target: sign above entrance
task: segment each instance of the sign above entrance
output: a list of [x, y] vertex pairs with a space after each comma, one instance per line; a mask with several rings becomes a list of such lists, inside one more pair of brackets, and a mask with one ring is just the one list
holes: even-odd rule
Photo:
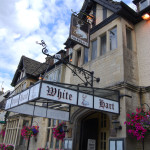
[[77, 43], [82, 45], [86, 47], [89, 47], [90, 36], [89, 35], [90, 27], [89, 23], [86, 22], [80, 19], [76, 16], [73, 14], [72, 13], [71, 22], [70, 29], [70, 33], [69, 38]]
[[[53, 103], [73, 105], [86, 108], [113, 113], [118, 114], [119, 114], [119, 97], [118, 92], [110, 90], [102, 89], [95, 88], [81, 87], [80, 88], [76, 85], [63, 84], [52, 82], [46, 81], [42, 81], [40, 82], [39, 82], [35, 85], [25, 91], [24, 91], [19, 94], [12, 97], [8, 99], [6, 103], [5, 110], [8, 110], [12, 108], [20, 105], [24, 103], [28, 103], [32, 101], [36, 102], [49, 103]], [[113, 98], [116, 97], [116, 99]]]

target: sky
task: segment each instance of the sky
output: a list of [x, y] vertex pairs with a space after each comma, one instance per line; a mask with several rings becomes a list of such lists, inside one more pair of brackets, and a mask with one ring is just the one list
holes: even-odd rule
[[[22, 55], [36, 60], [41, 62], [45, 62], [45, 55], [41, 53], [42, 47], [36, 43], [36, 41], [41, 42], [39, 41], [44, 40], [47, 45], [50, 54], [54, 54], [61, 49], [64, 49], [64, 43], [67, 39], [69, 35], [70, 21], [72, 10], [78, 13], [83, 5], [84, 0], [0, 0], [0, 91], [3, 86], [5, 92], [14, 88], [10, 85]], [[133, 4], [132, 5], [132, 0], [124, 0], [122, 1], [131, 7], [135, 8]], [[121, 1], [117, 0], [115, 1]]]

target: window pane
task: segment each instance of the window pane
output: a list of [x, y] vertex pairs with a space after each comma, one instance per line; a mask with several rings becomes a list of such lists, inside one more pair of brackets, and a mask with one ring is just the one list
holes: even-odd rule
[[148, 0], [144, 0], [140, 2], [140, 10], [142, 10], [148, 6]]
[[49, 142], [50, 130], [51, 129], [47, 129], [47, 139], [46, 146], [48, 149]]
[[110, 150], [115, 150], [115, 141], [110, 141]]
[[96, 40], [92, 42], [92, 60], [94, 60], [96, 58], [97, 54], [97, 40]]
[[68, 147], [70, 149], [72, 149], [72, 140], [69, 140]]
[[56, 121], [57, 120], [53, 119], [53, 126], [56, 126]]
[[51, 139], [50, 148], [53, 148], [53, 134], [51, 134]]
[[116, 27], [111, 30], [110, 31], [110, 50], [113, 50], [117, 48], [117, 28]]
[[104, 55], [106, 52], [106, 34], [102, 36], [101, 39], [101, 46], [100, 55]]
[[88, 48], [84, 48], [84, 64], [88, 62], [88, 55], [89, 49]]
[[56, 147], [54, 148], [59, 148], [59, 141], [60, 140], [56, 139]]
[[81, 50], [78, 50], [77, 55], [77, 66], [80, 66], [81, 64]]
[[123, 150], [123, 141], [117, 141], [117, 150]]
[[48, 127], [52, 126], [51, 125], [51, 119], [48, 119]]
[[104, 6], [103, 8], [103, 19], [104, 21], [107, 17], [107, 10]]
[[126, 32], [127, 44], [127, 48], [131, 50], [132, 50], [132, 34], [130, 29], [128, 28], [126, 28]]

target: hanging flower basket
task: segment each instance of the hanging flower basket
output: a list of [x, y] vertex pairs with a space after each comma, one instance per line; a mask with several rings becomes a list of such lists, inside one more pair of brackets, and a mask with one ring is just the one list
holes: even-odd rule
[[53, 129], [53, 135], [56, 139], [61, 140], [63, 140], [65, 136], [65, 132], [63, 130], [63, 126], [66, 124], [63, 122], [61, 123], [57, 126], [54, 128]]
[[37, 136], [37, 135], [39, 131], [39, 126], [32, 126], [31, 129], [33, 133], [33, 136]]
[[5, 150], [6, 146], [5, 144], [0, 144], [0, 150]]
[[27, 139], [32, 136], [37, 136], [37, 135], [39, 131], [39, 126], [31, 126], [33, 127], [24, 126], [22, 130], [21, 131], [21, 135], [26, 139]]
[[31, 128], [27, 126], [24, 126], [22, 130], [21, 131], [21, 135], [26, 139], [27, 139], [34, 134], [33, 133], [33, 132]]
[[0, 144], [0, 150], [14, 150], [14, 146], [12, 145], [7, 145], [7, 146], [4, 144]]
[[7, 150], [14, 150], [14, 146], [12, 145], [6, 145], [8, 146], [4, 149]]
[[148, 133], [150, 133], [150, 112], [144, 112], [144, 110], [140, 108], [138, 108], [137, 107], [136, 112], [137, 113], [127, 114], [127, 121], [126, 121], [123, 123], [127, 125], [127, 132], [131, 135], [136, 137], [138, 139], [136, 140], [144, 139], [144, 136]]

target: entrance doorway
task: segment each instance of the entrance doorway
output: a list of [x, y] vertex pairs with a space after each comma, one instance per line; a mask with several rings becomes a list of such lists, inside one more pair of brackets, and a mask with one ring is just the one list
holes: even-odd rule
[[83, 119], [82, 119], [81, 123], [80, 138], [80, 150], [108, 150], [108, 146], [109, 130], [109, 120], [107, 114], [101, 113], [97, 113], [90, 115], [87, 117]]

